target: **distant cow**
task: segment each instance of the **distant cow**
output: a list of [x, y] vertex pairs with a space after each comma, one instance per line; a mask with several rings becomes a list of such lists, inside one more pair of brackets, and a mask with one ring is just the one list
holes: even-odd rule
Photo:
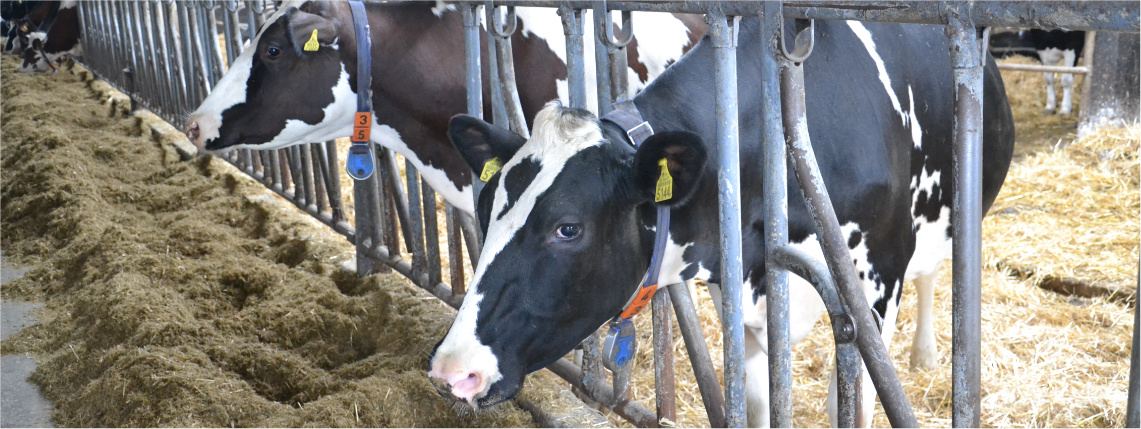
[[[1073, 67], [1080, 56], [1085, 43], [1085, 31], [1075, 31], [1030, 29], [1022, 34], [1032, 42], [1042, 64], [1047, 65], [1060, 65], [1066, 67]], [[1059, 115], [1066, 116], [1070, 115], [1072, 111], [1072, 99], [1073, 73], [1062, 73], [1063, 97], [1060, 110], [1056, 111]], [[1056, 95], [1054, 87], [1054, 73], [1047, 71], [1044, 75], [1046, 85], [1047, 99], [1045, 111], [1048, 115], [1054, 113], [1057, 106]]]
[[[268, 149], [350, 136], [356, 103], [356, 43], [350, 7], [344, 2], [290, 2], [279, 8], [188, 120], [186, 134], [197, 147], [211, 152], [235, 148]], [[400, 153], [414, 165], [428, 183], [449, 202], [464, 212], [474, 213], [471, 170], [445, 136], [450, 116], [466, 111], [463, 27], [461, 13], [429, 2], [369, 3], [365, 5], [372, 34], [372, 100], [374, 113], [371, 135], [374, 142]], [[564, 35], [559, 17], [549, 8], [518, 8], [519, 26], [512, 38], [521, 105], [528, 122], [547, 101], [567, 96]], [[704, 33], [703, 27], [691, 36], [685, 25], [671, 14], [640, 13], [629, 55], [632, 93], [658, 74]], [[301, 48], [316, 30], [320, 51], [308, 53]], [[587, 58], [593, 58], [592, 26], [587, 25]], [[485, 114], [490, 116], [489, 88], [484, 85]], [[594, 67], [587, 66], [587, 82], [593, 85]], [[594, 97], [596, 91], [588, 87], [587, 96]]]
[[[431, 355], [428, 374], [440, 392], [477, 407], [491, 406], [517, 395], [526, 374], [553, 364], [622, 310], [631, 299], [650, 264], [657, 204], [667, 204], [672, 217], [658, 284], [667, 285], [690, 279], [705, 279], [719, 307], [721, 296], [717, 163], [705, 161], [716, 156], [712, 43], [705, 39], [634, 98], [634, 104], [656, 133], [635, 149], [623, 128], [583, 111], [551, 104], [537, 115], [529, 141], [471, 116], [453, 118], [449, 134], [471, 165], [480, 165], [492, 156], [509, 160], [481, 192], [477, 213], [487, 237], [471, 284], [450, 330]], [[951, 248], [953, 80], [948, 41], [941, 26], [817, 21], [815, 50], [804, 66], [808, 133], [864, 292], [873, 311], [883, 318], [882, 339], [891, 344], [904, 280], [916, 279], [920, 315], [912, 355], [922, 367], [937, 364], [931, 317], [934, 281]], [[744, 270], [743, 313], [748, 421], [752, 427], [769, 424], [764, 238], [766, 234], [760, 171], [762, 130], [760, 75], [762, 59], [758, 18], [746, 16], [741, 23], [737, 61], [741, 155], [740, 199]], [[995, 199], [1010, 164], [1014, 142], [1013, 118], [995, 62], [988, 57], [983, 74], [982, 205], [984, 212]], [[826, 311], [820, 297], [809, 283], [790, 275], [790, 316], [792, 342], [803, 339]], [[787, 211], [790, 244], [822, 259], [811, 216], [791, 179]], [[875, 394], [865, 371], [862, 415], [869, 424]], [[669, 171], [672, 193], [654, 203], [663, 171]], [[834, 417], [835, 393], [830, 393], [829, 410]]]
[[20, 55], [29, 44], [28, 35], [39, 27], [49, 15], [54, 16], [59, 7], [59, 2], [19, 1], [1, 1], [0, 6], [0, 16], [4, 21], [5, 26], [4, 33], [7, 37], [2, 53]]
[[45, 20], [40, 29], [31, 33], [29, 37], [29, 44], [21, 55], [22, 61], [17, 71], [27, 73], [42, 72], [54, 69], [61, 60], [71, 57], [78, 57], [82, 55], [82, 47], [80, 41], [80, 24], [76, 0], [60, 2], [56, 15]]

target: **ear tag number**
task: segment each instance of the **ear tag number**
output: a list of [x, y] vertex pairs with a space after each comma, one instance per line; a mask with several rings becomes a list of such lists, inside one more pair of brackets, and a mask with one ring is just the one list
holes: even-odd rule
[[496, 157], [486, 162], [481, 173], [480, 178], [481, 181], [486, 182], [502, 169], [502, 164], [498, 157]]
[[318, 29], [314, 29], [309, 40], [304, 44], [303, 49], [305, 51], [309, 51], [311, 52], [319, 50], [318, 33]]
[[672, 198], [673, 180], [668, 169], [668, 163], [666, 158], [663, 158], [657, 163], [662, 167], [660, 176], [656, 185], [655, 198], [655, 202], [660, 202], [668, 200]]

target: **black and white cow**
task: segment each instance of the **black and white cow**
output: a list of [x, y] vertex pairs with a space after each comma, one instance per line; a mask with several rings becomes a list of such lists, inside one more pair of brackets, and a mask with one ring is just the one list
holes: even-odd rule
[[[350, 136], [356, 103], [356, 44], [350, 8], [345, 2], [293, 2], [282, 5], [267, 21], [259, 33], [188, 120], [186, 134], [203, 151], [221, 151], [235, 148], [268, 149]], [[474, 212], [471, 171], [445, 135], [450, 116], [466, 111], [463, 26], [460, 12], [432, 2], [366, 3], [372, 38], [372, 97], [374, 113], [371, 135], [374, 142], [397, 152], [412, 162], [426, 181], [451, 204], [470, 214]], [[549, 100], [567, 97], [565, 42], [559, 17], [548, 8], [518, 8], [520, 24], [512, 40], [521, 104], [528, 121]], [[646, 13], [640, 15], [629, 54], [631, 93], [640, 89], [705, 33], [703, 27], [691, 38], [684, 23], [670, 14]], [[316, 29], [321, 46], [318, 52], [305, 52], [301, 48]], [[490, 116], [490, 97], [485, 83], [485, 114]], [[587, 65], [587, 82], [594, 83], [594, 67]], [[586, 58], [593, 58], [593, 43], [585, 43]], [[594, 97], [594, 88], [587, 88], [588, 97]], [[594, 35], [587, 25], [587, 40]]]
[[53, 9], [58, 9], [58, 2], [20, 1], [1, 1], [0, 6], [0, 19], [4, 20], [6, 40], [2, 52], [6, 54], [20, 55], [28, 44], [28, 35], [43, 22], [48, 15], [56, 13]]
[[[1029, 39], [1037, 52], [1039, 59], [1044, 65], [1060, 65], [1066, 67], [1073, 67], [1080, 56], [1085, 43], [1085, 31], [1075, 31], [1030, 29], [1022, 33], [1025, 37]], [[1063, 98], [1060, 107], [1057, 111], [1058, 115], [1067, 116], [1072, 113], [1072, 88], [1074, 78], [1072, 73], [1062, 73]], [[1044, 75], [1046, 86], [1047, 100], [1045, 110], [1046, 114], [1053, 114], [1058, 107], [1054, 85], [1054, 73], [1047, 71]]]
[[[634, 293], [649, 264], [655, 225], [655, 185], [660, 173], [658, 161], [666, 158], [673, 183], [671, 226], [658, 284], [705, 278], [718, 303], [720, 262], [716, 166], [705, 159], [715, 156], [713, 48], [707, 39], [664, 73], [633, 100], [656, 133], [635, 150], [617, 125], [600, 121], [590, 113], [550, 104], [537, 115], [529, 141], [466, 115], [452, 120], [450, 136], [472, 165], [479, 166], [492, 154], [509, 160], [481, 193], [477, 213], [487, 238], [472, 283], [453, 324], [430, 358], [429, 375], [441, 392], [479, 408], [512, 398], [519, 390], [526, 374], [550, 365], [619, 312]], [[888, 344], [894, 332], [903, 281], [914, 278], [918, 289], [920, 318], [911, 359], [929, 367], [937, 363], [931, 309], [935, 276], [950, 252], [951, 152], [953, 86], [947, 39], [942, 27], [825, 21], [816, 23], [816, 48], [805, 66], [808, 133], [870, 305], [883, 319], [882, 338]], [[755, 168], [742, 168], [741, 205], [745, 280], [744, 313], [749, 424], [768, 425], [768, 381], [761, 175]], [[1002, 184], [1012, 156], [1014, 131], [1009, 104], [993, 59], [988, 59], [985, 71], [983, 204], [989, 208]], [[760, 83], [750, 77], [760, 73], [759, 20], [747, 17], [741, 24], [738, 54], [741, 166], [761, 166]], [[801, 279], [791, 279], [791, 334], [794, 342], [803, 339], [826, 310], [813, 288]], [[789, 185], [788, 223], [791, 243], [822, 259], [810, 218], [794, 183]], [[865, 373], [862, 414], [869, 423], [874, 396]], [[834, 393], [828, 404], [834, 417]]]
[[80, 23], [76, 0], [60, 2], [56, 15], [44, 23], [39, 30], [32, 32], [29, 36], [29, 46], [21, 53], [22, 61], [17, 71], [26, 73], [43, 72], [54, 69], [59, 62], [67, 58], [73, 58], [82, 56], [82, 46], [80, 42]]

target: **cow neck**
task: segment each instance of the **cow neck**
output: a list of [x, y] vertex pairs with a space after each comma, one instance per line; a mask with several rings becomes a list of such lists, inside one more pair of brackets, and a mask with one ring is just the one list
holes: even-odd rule
[[[642, 284], [618, 316], [611, 320], [603, 352], [605, 366], [612, 371], [623, 369], [631, 361], [636, 349], [636, 339], [634, 326], [631, 319], [649, 304], [657, 289], [660, 271], [670, 225], [670, 208], [664, 204], [657, 204], [657, 221], [654, 244], [649, 268]], [[654, 134], [652, 126], [642, 118], [634, 102], [628, 99], [613, 104], [611, 112], [604, 115], [599, 119], [615, 124], [623, 130], [633, 146], [637, 148], [648, 138]]]
[[363, 3], [359, 1], [350, 1], [349, 4], [353, 19], [357, 50], [357, 109], [353, 122], [352, 144], [349, 153], [346, 158], [346, 173], [356, 180], [366, 180], [372, 175], [374, 168], [374, 158], [370, 141], [372, 118], [371, 91], [371, 33]]

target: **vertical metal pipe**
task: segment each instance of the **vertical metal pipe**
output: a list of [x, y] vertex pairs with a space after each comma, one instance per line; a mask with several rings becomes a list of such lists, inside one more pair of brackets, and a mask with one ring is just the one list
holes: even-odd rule
[[457, 211], [451, 204], [445, 203], [445, 211], [448, 246], [449, 268], [449, 280], [452, 287], [453, 297], [465, 293], [465, 276], [463, 262], [462, 240], [460, 230], [460, 225]]
[[[1141, 303], [1134, 302], [1134, 320], [1132, 338], [1129, 381], [1128, 387], [1126, 413], [1126, 427], [1141, 427], [1141, 349], [1141, 314]], [[1139, 262], [1138, 279], [1138, 296], [1141, 296], [1141, 262]]]
[[317, 207], [316, 204], [314, 180], [313, 158], [307, 145], [295, 146], [299, 155], [299, 160], [301, 167], [301, 176], [303, 199], [306, 208], [316, 212]]
[[687, 284], [683, 283], [669, 285], [670, 292], [669, 296], [678, 319], [678, 325], [685, 343], [711, 427], [727, 427], [725, 412], [725, 399], [711, 360], [700, 320], [698, 318], [694, 304], [687, 288]]
[[421, 200], [418, 171], [412, 163], [406, 160], [405, 164], [408, 217], [407, 218], [408, 227], [405, 231], [409, 232], [411, 236], [406, 236], [406, 241], [409, 246], [408, 250], [412, 255], [413, 282], [419, 283], [427, 268], [424, 247], [423, 222], [424, 218], [421, 212]]
[[335, 141], [326, 141], [325, 146], [328, 170], [326, 181], [330, 208], [334, 222], [341, 222], [347, 220], [342, 199], [342, 191], [339, 178], [340, 176], [338, 159]]
[[421, 180], [421, 193], [423, 205], [424, 246], [424, 253], [426, 258], [427, 286], [430, 287], [440, 283], [442, 279], [439, 240], [437, 202], [434, 190], [425, 181]]
[[660, 289], [652, 299], [652, 313], [655, 382], [655, 398], [658, 421], [677, 422], [673, 346], [670, 299], [668, 289]]
[[610, 112], [613, 98], [612, 92], [609, 50], [601, 38], [607, 37], [603, 27], [607, 25], [606, 17], [609, 13], [605, 2], [596, 2], [593, 11], [595, 53], [597, 105], [599, 117]]
[[573, 108], [586, 109], [585, 77], [583, 55], [583, 13], [581, 9], [574, 9], [567, 4], [563, 4], [558, 7], [558, 12], [561, 17], [566, 38], [566, 60], [568, 76], [569, 105]]
[[982, 216], [981, 195], [982, 149], [981, 140], [983, 105], [982, 61], [976, 28], [955, 11], [951, 11], [948, 16], [947, 34], [951, 41], [950, 49], [955, 87], [952, 170], [954, 186], [953, 203], [951, 216], [953, 247], [952, 274], [953, 335], [952, 344], [952, 424], [956, 427], [978, 427], [980, 423], [981, 281], [981, 220]]
[[[314, 166], [314, 188], [316, 199], [315, 203], [317, 208], [318, 213], [324, 212], [330, 204], [327, 193], [328, 186], [325, 184], [330, 180], [329, 169], [323, 150], [323, 143], [313, 143], [308, 145], [311, 152], [311, 159]], [[249, 155], [251, 151], [244, 152]]]
[[374, 224], [377, 214], [373, 208], [376, 204], [377, 193], [369, 190], [375, 190], [380, 175], [374, 174], [365, 180], [353, 182], [356, 234], [356, 269], [359, 276], [363, 277], [373, 273], [376, 267], [375, 261], [367, 256], [368, 249], [379, 244], [376, 235], [376, 229], [369, 226]]
[[763, 196], [765, 207], [766, 290], [769, 373], [770, 418], [771, 427], [792, 427], [791, 401], [791, 349], [789, 319], [788, 272], [771, 262], [775, 250], [788, 244], [787, 209], [787, 168], [782, 121], [779, 52], [781, 8], [780, 2], [766, 2], [763, 8], [761, 42], [762, 117], [765, 125], [763, 148]]
[[744, 357], [744, 330], [741, 311], [742, 289], [741, 219], [740, 210], [740, 178], [736, 70], [736, 18], [728, 18], [718, 10], [706, 14], [715, 57], [714, 74], [716, 102], [715, 107], [719, 195], [720, 241], [721, 252], [723, 300], [724, 371], [728, 427], [743, 427], [746, 423]]
[[[504, 96], [501, 90], [501, 86], [499, 69], [498, 48], [499, 40], [489, 34], [486, 40], [488, 54], [489, 85], [490, 91], [492, 119], [491, 122], [505, 128], [509, 128], [507, 121], [507, 110], [505, 105]], [[487, 7], [487, 14], [489, 21], [494, 9]]]
[[[465, 39], [465, 63], [467, 98], [467, 114], [479, 118], [483, 118], [482, 76], [480, 54], [479, 14], [477, 13], [478, 5], [474, 3], [463, 3], [459, 5], [462, 15]], [[478, 204], [478, 197], [484, 185], [478, 178], [473, 175], [472, 182], [474, 204]], [[470, 258], [473, 266], [477, 265], [478, 257]], [[472, 244], [469, 240], [469, 250]], [[474, 235], [479, 233], [475, 230]]]

